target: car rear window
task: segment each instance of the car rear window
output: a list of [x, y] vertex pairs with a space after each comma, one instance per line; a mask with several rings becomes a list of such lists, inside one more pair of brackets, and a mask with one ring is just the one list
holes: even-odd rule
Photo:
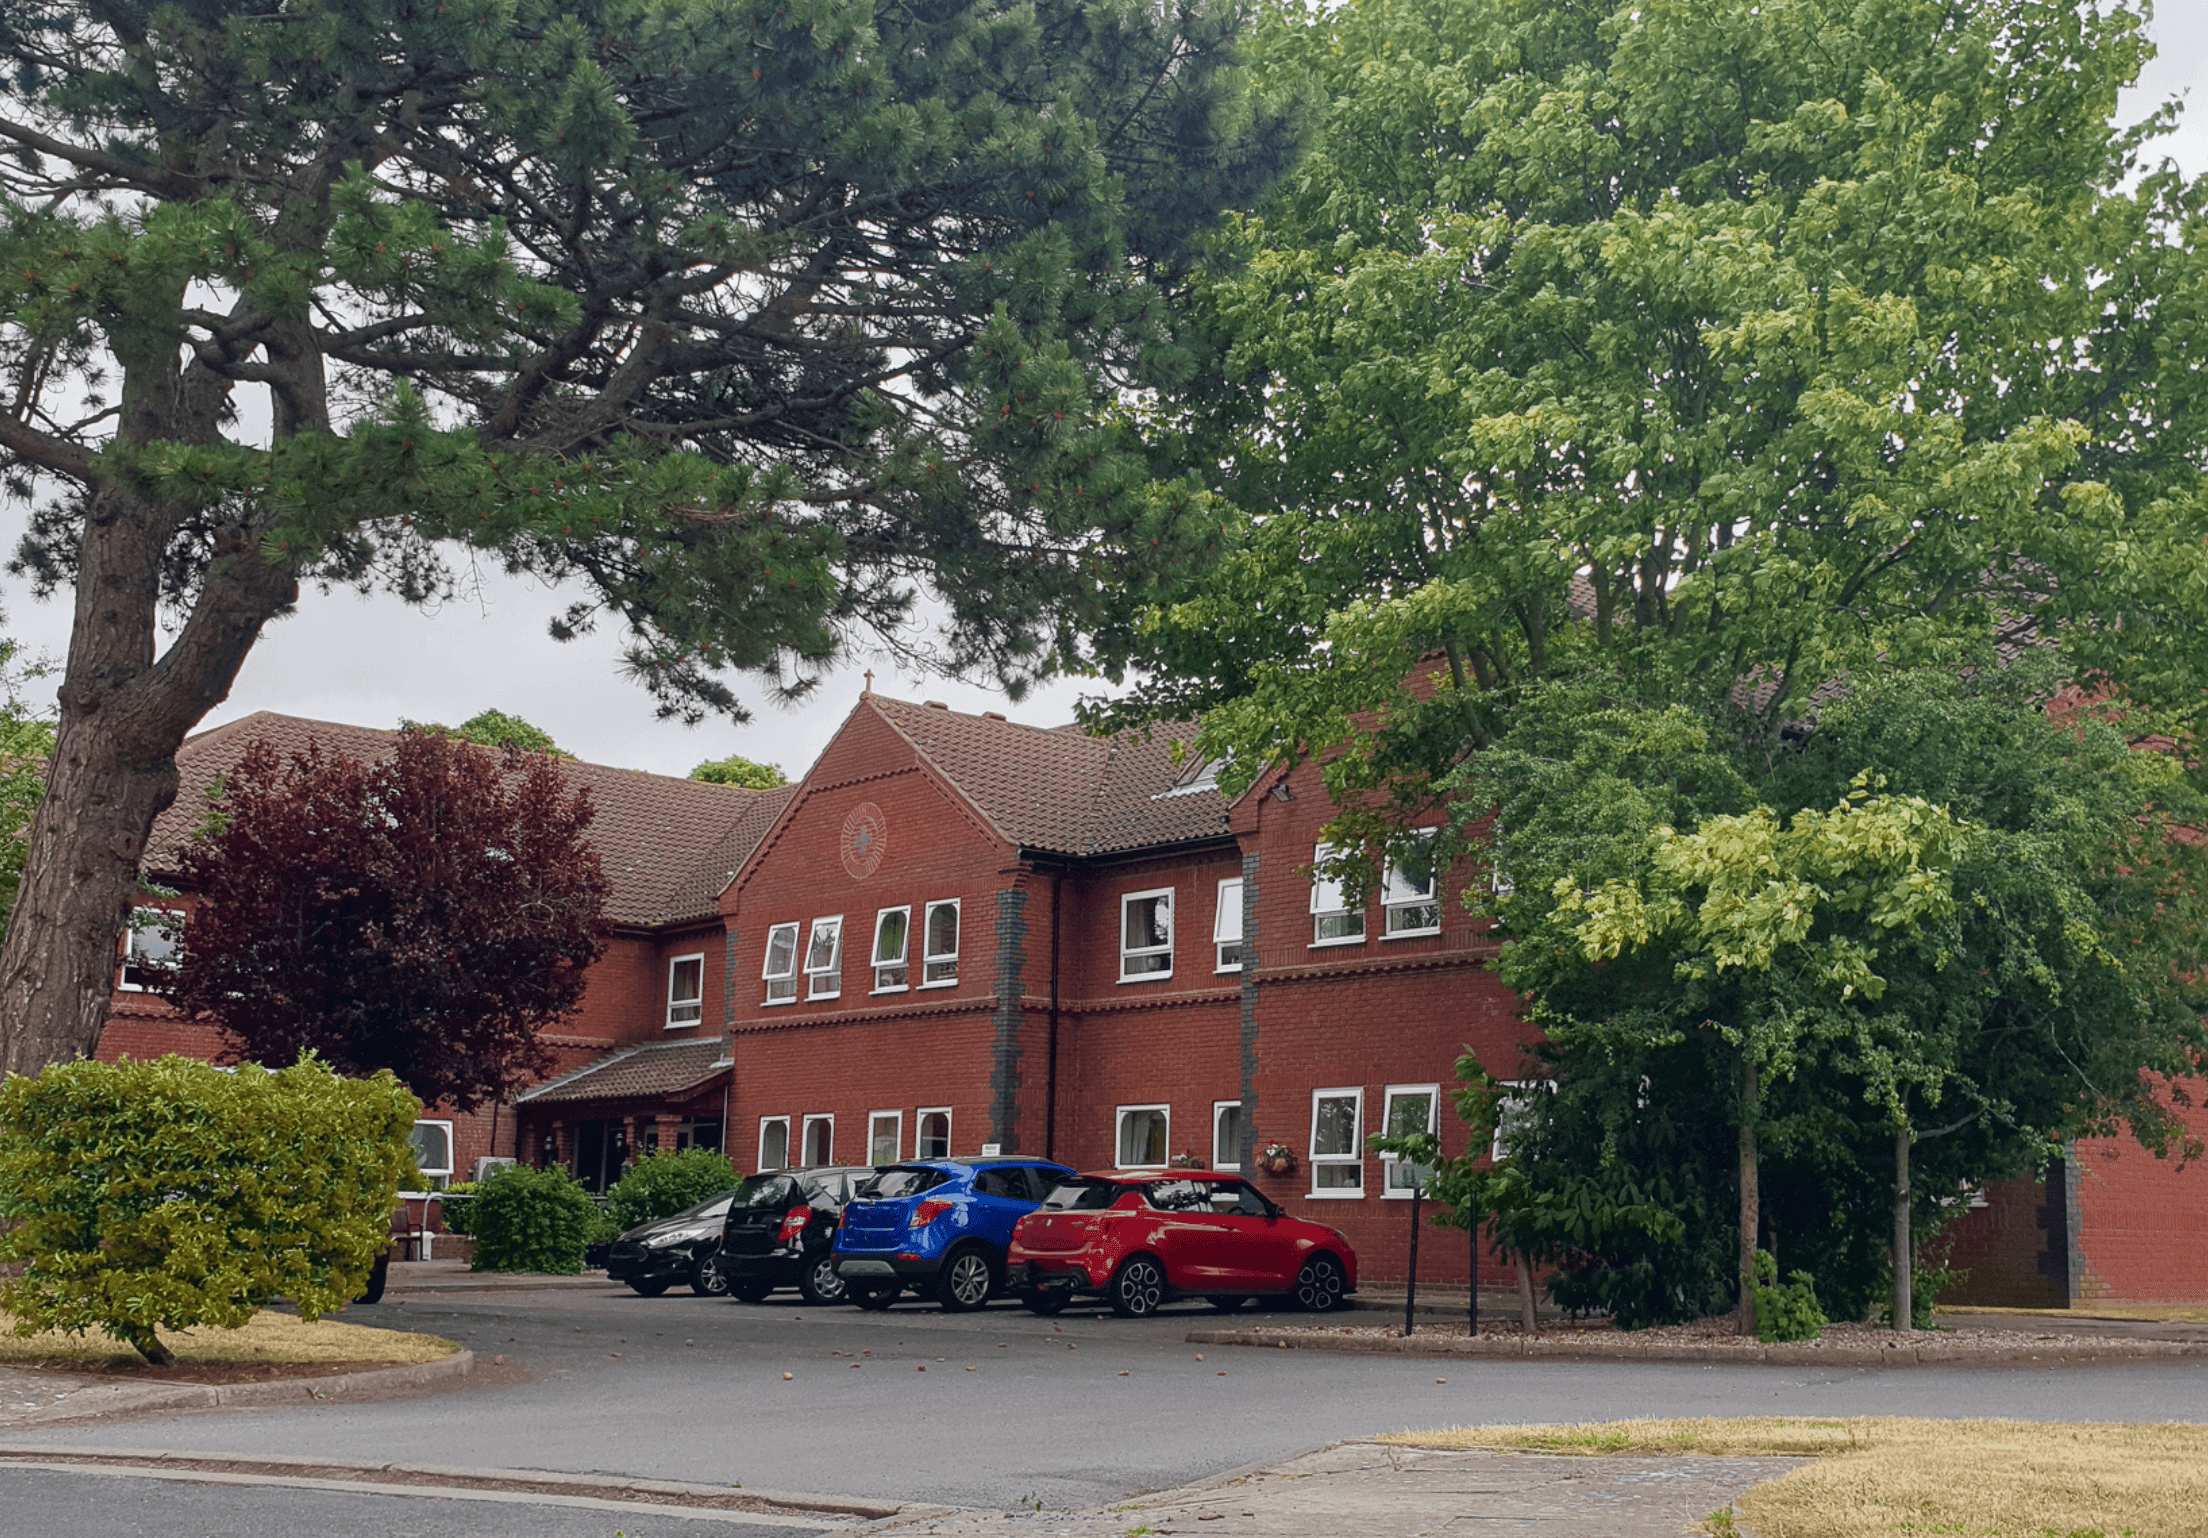
[[893, 1167], [882, 1171], [859, 1189], [856, 1195], [859, 1199], [886, 1200], [916, 1195], [941, 1185], [948, 1177], [938, 1169]]
[[1110, 1207], [1124, 1189], [1115, 1182], [1077, 1179], [1060, 1181], [1050, 1193], [1043, 1205], [1054, 1210], [1100, 1210]]
[[789, 1176], [777, 1175], [756, 1175], [747, 1179], [734, 1195], [731, 1207], [735, 1210], [784, 1209], [795, 1204], [796, 1194], [795, 1182]]

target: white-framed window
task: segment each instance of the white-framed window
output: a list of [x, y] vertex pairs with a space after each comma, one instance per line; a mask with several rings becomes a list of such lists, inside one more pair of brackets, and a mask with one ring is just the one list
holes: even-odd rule
[[796, 998], [796, 966], [799, 925], [795, 922], [773, 925], [769, 932], [762, 972], [766, 987], [765, 1003], [770, 1005], [792, 1003]]
[[1242, 1128], [1242, 1108], [1240, 1100], [1214, 1101], [1212, 1107], [1212, 1168], [1224, 1171], [1237, 1171], [1241, 1168], [1240, 1159]]
[[885, 908], [878, 912], [873, 947], [874, 993], [904, 991], [908, 985], [908, 954], [910, 907]]
[[1513, 1092], [1499, 1096], [1496, 1103], [1497, 1117], [1491, 1148], [1491, 1159], [1499, 1164], [1511, 1157], [1511, 1142], [1537, 1110], [1536, 1097], [1552, 1088], [1549, 1080], [1525, 1080], [1521, 1081], [1506, 1081], [1502, 1088]]
[[704, 988], [705, 954], [698, 953], [670, 959], [666, 1029], [697, 1026], [702, 1021]]
[[1116, 1109], [1115, 1164], [1122, 1168], [1165, 1168], [1168, 1162], [1170, 1108], [1164, 1104], [1121, 1106]]
[[916, 1111], [916, 1129], [914, 1156], [921, 1159], [937, 1159], [950, 1157], [952, 1113], [949, 1107], [921, 1108]]
[[181, 911], [166, 909], [136, 909], [133, 919], [142, 921], [147, 914], [159, 914], [158, 922], [150, 924], [135, 923], [125, 932], [118, 986], [122, 991], [146, 991], [150, 980], [144, 968], [165, 966], [173, 962], [185, 916]]
[[801, 1161], [804, 1165], [829, 1165], [834, 1163], [834, 1116], [830, 1114], [813, 1114], [803, 1117]]
[[1240, 972], [1243, 967], [1243, 879], [1237, 877], [1222, 879], [1218, 882], [1213, 936], [1217, 955], [1215, 970], [1220, 973]]
[[812, 920], [805, 958], [808, 1000], [840, 998], [842, 915]]
[[1363, 1196], [1364, 1146], [1362, 1136], [1362, 1088], [1330, 1088], [1313, 1091], [1309, 1163], [1312, 1176], [1312, 1198], [1355, 1198]]
[[869, 1149], [866, 1163], [878, 1166], [896, 1163], [902, 1156], [902, 1110], [872, 1112], [869, 1118]]
[[409, 1134], [409, 1144], [417, 1167], [431, 1189], [441, 1189], [454, 1172], [454, 1123], [450, 1120], [416, 1120]]
[[960, 899], [932, 901], [926, 905], [924, 917], [924, 948], [923, 987], [951, 986], [957, 981], [960, 940]]
[[1389, 859], [1383, 880], [1384, 937], [1439, 934], [1441, 910], [1437, 895], [1437, 875], [1434, 856], [1438, 830], [1432, 827], [1414, 830], [1414, 846]]
[[[1439, 1084], [1388, 1086], [1384, 1089], [1382, 1134], [1388, 1137], [1437, 1132]], [[1387, 1198], [1408, 1199], [1413, 1189], [1408, 1170], [1396, 1156], [1382, 1154], [1382, 1195]]]
[[759, 1129], [757, 1171], [768, 1172], [789, 1167], [790, 1118], [786, 1116], [760, 1118]]
[[1122, 899], [1120, 982], [1169, 978], [1173, 969], [1173, 890], [1169, 888], [1124, 894]]
[[[1362, 902], [1353, 907], [1343, 881], [1326, 874], [1323, 869], [1314, 868], [1309, 908], [1313, 918], [1313, 946], [1361, 944], [1365, 936], [1365, 914]], [[1322, 843], [1314, 847], [1314, 866], [1319, 867], [1340, 853], [1338, 846]]]

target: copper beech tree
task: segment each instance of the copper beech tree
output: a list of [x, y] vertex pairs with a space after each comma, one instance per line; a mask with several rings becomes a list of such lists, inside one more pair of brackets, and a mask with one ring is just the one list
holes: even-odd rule
[[585, 969], [603, 953], [602, 907], [611, 887], [585, 834], [594, 813], [586, 791], [569, 791], [555, 759], [510, 748], [501, 756], [428, 730], [407, 730], [388, 759], [370, 764], [313, 747], [284, 761], [265, 743], [254, 743], [216, 797], [207, 831], [181, 852], [180, 875], [199, 900], [184, 926], [174, 968], [154, 986], [171, 1004], [219, 1024], [232, 1039], [232, 1059], [286, 1063], [308, 1048], [348, 1076], [389, 1069], [425, 1102], [468, 1110], [546, 1071], [551, 1059], [536, 1030], [572, 1010], [583, 992]]

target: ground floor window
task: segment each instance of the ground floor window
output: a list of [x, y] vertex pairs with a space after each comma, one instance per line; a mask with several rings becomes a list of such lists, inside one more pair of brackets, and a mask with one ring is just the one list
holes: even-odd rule
[[917, 1112], [915, 1151], [915, 1157], [923, 1159], [949, 1158], [951, 1145], [951, 1113], [949, 1108], [922, 1108]]
[[1241, 1102], [1237, 1101], [1214, 1101], [1212, 1110], [1213, 1136], [1212, 1168], [1229, 1171], [1239, 1170], [1242, 1129]]
[[789, 1166], [790, 1119], [783, 1117], [761, 1117], [757, 1169], [763, 1172], [781, 1169]]
[[1163, 1167], [1167, 1164], [1170, 1112], [1165, 1105], [1139, 1105], [1117, 1107], [1117, 1164], [1121, 1167]]
[[[1384, 1092], [1384, 1136], [1404, 1136], [1435, 1132], [1439, 1085], [1388, 1086]], [[1413, 1191], [1415, 1171], [1402, 1161], [1390, 1156], [1383, 1156], [1383, 1196], [1407, 1199]]]
[[693, 1119], [678, 1121], [675, 1136], [675, 1148], [679, 1150], [695, 1149], [717, 1152], [721, 1146], [721, 1124], [718, 1119]]
[[419, 1171], [424, 1178], [428, 1189], [442, 1189], [454, 1171], [453, 1124], [450, 1120], [417, 1120], [409, 1134], [409, 1144]]
[[803, 1129], [802, 1163], [806, 1165], [829, 1165], [834, 1163], [834, 1117], [830, 1115], [809, 1115], [804, 1118]]
[[1314, 1091], [1310, 1148], [1313, 1197], [1357, 1197], [1363, 1195], [1362, 1089], [1339, 1088]]
[[870, 1121], [868, 1163], [877, 1166], [895, 1164], [901, 1156], [902, 1128], [902, 1111], [882, 1111], [871, 1114]]

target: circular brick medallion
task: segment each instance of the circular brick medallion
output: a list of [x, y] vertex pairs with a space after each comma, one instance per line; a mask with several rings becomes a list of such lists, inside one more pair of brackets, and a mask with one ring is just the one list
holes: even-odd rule
[[854, 880], [864, 881], [878, 869], [886, 849], [886, 820], [880, 808], [872, 802], [865, 802], [852, 809], [843, 823], [840, 840], [842, 864]]

